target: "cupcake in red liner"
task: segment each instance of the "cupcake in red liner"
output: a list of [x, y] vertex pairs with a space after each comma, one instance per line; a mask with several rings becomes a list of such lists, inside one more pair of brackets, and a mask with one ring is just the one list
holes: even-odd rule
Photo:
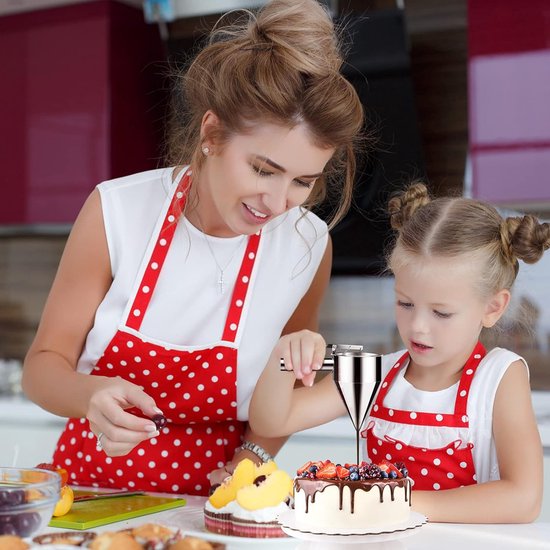
[[236, 508], [236, 502], [233, 501], [220, 509], [216, 509], [209, 501], [206, 501], [204, 509], [204, 520], [206, 529], [211, 532], [223, 535], [232, 535], [232, 522], [233, 512]]
[[277, 521], [278, 516], [288, 508], [292, 492], [292, 480], [286, 472], [279, 470], [274, 462], [269, 462], [258, 467], [248, 459], [244, 459], [237, 466], [232, 476], [216, 489], [205, 505], [204, 512], [205, 525], [207, 530], [220, 534], [244, 537], [259, 538], [269, 538], [286, 537]]

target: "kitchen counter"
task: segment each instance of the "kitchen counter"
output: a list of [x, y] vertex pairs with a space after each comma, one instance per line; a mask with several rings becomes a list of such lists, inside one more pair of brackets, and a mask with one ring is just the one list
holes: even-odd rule
[[[49, 462], [66, 419], [51, 414], [23, 398], [0, 398], [0, 466], [24, 466], [31, 467], [41, 462]], [[355, 433], [347, 415], [324, 425], [294, 434], [283, 447], [276, 457], [278, 467], [288, 472], [294, 472], [299, 466], [312, 458], [312, 454], [319, 459], [329, 458], [336, 462], [348, 462], [355, 454]], [[539, 430], [544, 448], [544, 467], [545, 471], [543, 505], [538, 522], [550, 522], [550, 392], [533, 392], [533, 402], [537, 418]]]
[[[223, 537], [227, 550], [267, 549], [332, 550], [362, 548], [369, 550], [439, 550], [443, 547], [447, 550], [513, 550], [550, 549], [550, 523], [537, 523], [521, 525], [465, 524], [432, 524], [428, 523], [407, 532], [384, 536], [385, 540], [372, 541], [368, 544], [346, 544], [331, 542], [324, 543], [303, 541], [296, 539], [271, 539], [263, 540], [241, 539], [234, 537]], [[122, 529], [149, 522], [155, 522], [178, 528], [195, 536], [210, 537], [203, 529], [203, 497], [183, 496], [188, 500], [185, 507], [133, 519], [104, 526], [93, 530], [97, 532]], [[45, 532], [59, 531], [59, 529], [46, 528]], [[219, 540], [223, 538], [214, 534], [213, 539]]]

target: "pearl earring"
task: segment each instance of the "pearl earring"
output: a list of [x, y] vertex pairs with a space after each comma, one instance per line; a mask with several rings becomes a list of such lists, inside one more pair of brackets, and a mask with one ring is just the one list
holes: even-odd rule
[[206, 146], [202, 148], [202, 151], [205, 156], [207, 156], [210, 152], [210, 151], [209, 147]]

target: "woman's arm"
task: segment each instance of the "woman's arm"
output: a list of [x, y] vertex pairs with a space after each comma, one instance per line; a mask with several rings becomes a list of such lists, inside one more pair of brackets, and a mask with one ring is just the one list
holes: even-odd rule
[[[129, 403], [139, 407], [150, 416], [154, 415], [155, 402], [138, 387], [122, 379], [76, 373], [76, 365], [84, 345], [86, 337], [93, 324], [96, 311], [112, 281], [109, 256], [99, 193], [96, 189], [85, 203], [74, 225], [68, 240], [51, 290], [47, 300], [36, 336], [25, 358], [22, 385], [27, 396], [42, 407], [57, 415], [69, 417], [87, 417], [98, 426], [96, 432], [102, 431], [110, 439], [128, 441], [133, 446], [144, 438], [144, 432], [154, 426], [152, 422], [124, 412]], [[122, 452], [122, 447], [107, 449], [113, 455]]]
[[[275, 348], [256, 386], [249, 409], [249, 420], [251, 428], [258, 434], [275, 437], [287, 436], [297, 431], [327, 422], [345, 413], [345, 408], [333, 383], [331, 377], [327, 377], [312, 387], [315, 374], [311, 369], [320, 367], [324, 358], [326, 345], [322, 337], [314, 332], [318, 330], [318, 316], [320, 305], [330, 278], [330, 272], [332, 261], [332, 244], [330, 238], [324, 256], [312, 285], [283, 331], [283, 336]], [[280, 372], [280, 358], [285, 358], [285, 364], [290, 371]], [[301, 380], [305, 386], [295, 388], [296, 379]]]
[[532, 405], [527, 371], [522, 361], [516, 361], [507, 370], [500, 383], [496, 394], [493, 415], [493, 430], [500, 473], [500, 480], [443, 491], [413, 491], [412, 504], [414, 509], [426, 515], [430, 521], [443, 522], [486, 523], [524, 523], [533, 521], [539, 516], [542, 499], [543, 467], [541, 442]]

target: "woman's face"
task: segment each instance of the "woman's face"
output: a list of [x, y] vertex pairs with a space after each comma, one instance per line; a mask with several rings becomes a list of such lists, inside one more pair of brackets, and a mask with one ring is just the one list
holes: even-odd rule
[[[260, 124], [246, 133], [233, 136], [221, 147], [206, 140], [202, 144], [210, 149], [200, 172], [196, 188], [199, 198], [197, 209], [200, 217], [199, 224], [206, 233], [222, 237], [249, 234], [259, 231], [266, 223], [290, 209], [304, 203], [312, 192], [314, 186], [334, 152], [333, 148], [321, 148], [314, 144], [305, 125], [300, 124], [292, 128], [271, 124]], [[193, 223], [193, 212], [189, 217]]]

